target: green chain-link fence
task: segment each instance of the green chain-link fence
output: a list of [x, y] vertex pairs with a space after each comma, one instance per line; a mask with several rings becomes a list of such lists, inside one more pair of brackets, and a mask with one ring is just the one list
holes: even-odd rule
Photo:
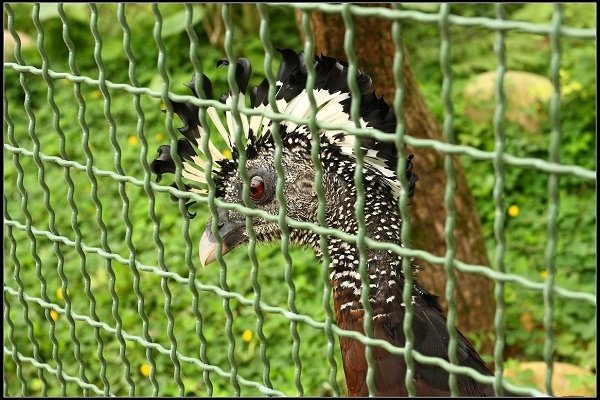
[[[555, 5], [550, 25], [507, 20], [503, 5], [496, 5], [496, 18], [466, 17], [451, 14], [451, 6], [442, 3], [438, 13], [351, 5], [299, 4], [249, 5], [251, 14], [260, 18], [259, 27], [266, 76], [272, 86], [276, 14], [299, 9], [306, 36], [305, 53], [313, 54], [314, 41], [308, 17], [311, 10], [342, 14], [346, 28], [345, 49], [353, 76], [357, 65], [352, 45], [355, 19], [371, 15], [393, 20], [394, 44], [395, 110], [403, 103], [401, 27], [406, 21], [439, 25], [445, 143], [406, 135], [402, 114], [394, 137], [371, 130], [349, 129], [350, 134], [395, 142], [402, 153], [406, 145], [443, 151], [448, 182], [445, 190], [446, 232], [452, 232], [456, 220], [452, 197], [456, 185], [452, 157], [459, 155], [494, 163], [495, 268], [466, 264], [454, 258], [454, 237], [448, 233], [446, 257], [366, 238], [361, 206], [365, 200], [358, 184], [358, 235], [350, 235], [324, 227], [324, 195], [320, 189], [319, 226], [286, 218], [281, 165], [276, 163], [278, 176], [277, 195], [282, 205], [278, 216], [216, 200], [212, 190], [206, 198], [154, 183], [147, 161], [161, 141], [176, 138], [170, 99], [226, 110], [222, 103], [177, 94], [192, 72], [207, 71], [200, 56], [210, 58], [193, 28], [201, 20], [207, 20], [212, 6], [178, 5], [164, 17], [164, 5], [91, 5], [36, 4], [24, 14], [23, 5], [5, 4], [5, 33], [15, 40], [13, 61], [4, 61], [5, 86], [4, 97], [4, 329], [4, 395], [288, 395], [343, 394], [335, 336], [345, 336], [404, 355], [411, 366], [412, 360], [435, 364], [451, 372], [451, 388], [456, 391], [455, 374], [465, 373], [479, 380], [514, 389], [503, 379], [504, 323], [505, 316], [504, 285], [514, 283], [529, 291], [541, 292], [545, 308], [544, 320], [545, 392], [551, 393], [555, 340], [552, 325], [555, 299], [596, 306], [595, 293], [570, 290], [555, 284], [557, 240], [558, 182], [560, 175], [595, 182], [595, 170], [558, 162], [561, 143], [560, 96], [561, 37], [595, 41], [595, 30], [565, 27], [561, 5]], [[406, 350], [335, 326], [331, 308], [327, 253], [316, 283], [314, 270], [301, 269], [308, 256], [289, 248], [288, 227], [307, 228], [321, 234], [323, 249], [326, 234], [357, 243], [363, 255], [367, 245], [444, 266], [448, 274], [447, 299], [454, 298], [454, 270], [483, 275], [495, 281], [496, 313], [495, 377], [485, 377], [468, 368], [456, 367], [455, 305], [449, 301], [450, 362], [412, 352], [410, 317], [405, 328], [408, 340]], [[505, 112], [506, 34], [512, 31], [547, 36], [551, 47], [549, 74], [553, 89], [550, 101], [550, 144], [547, 160], [511, 155], [505, 152], [504, 116]], [[496, 32], [496, 107], [494, 117], [495, 147], [491, 152], [458, 143], [453, 128], [454, 113], [451, 86], [451, 26], [486, 28]], [[548, 174], [547, 247], [545, 257], [547, 279], [540, 282], [504, 271], [504, 179], [507, 166], [534, 169]], [[282, 228], [282, 243], [259, 266], [253, 239], [247, 249], [250, 268], [229, 263], [198, 272], [194, 244], [203, 221], [190, 222], [184, 206], [189, 198], [206, 204], [213, 214], [217, 206], [278, 222]], [[215, 11], [211, 32], [223, 31], [226, 57], [235, 59], [233, 6], [225, 5]], [[299, 288], [316, 285], [322, 294], [318, 312], [304, 307], [318, 292]], [[35, 33], [35, 43], [28, 53], [21, 39], [27, 26]], [[151, 16], [153, 29], [142, 36], [136, 26]], [[318, 181], [322, 175], [315, 138], [312, 143]], [[234, 69], [230, 69], [226, 79], [236, 97]], [[176, 55], [171, 46], [186, 46], [188, 59]], [[82, 26], [87, 28], [89, 46], [80, 47]], [[360, 272], [366, 289], [366, 259], [361, 257]], [[137, 61], [149, 54], [158, 62], [149, 66]], [[314, 71], [309, 63], [307, 88], [314, 86]], [[169, 202], [169, 194], [179, 197], [179, 210]], [[234, 103], [233, 114], [251, 111]], [[402, 239], [409, 238], [410, 227], [405, 221]], [[402, 198], [401, 213], [408, 215], [406, 198]], [[82, 65], [93, 68], [94, 74], [82, 74]], [[411, 311], [408, 289], [404, 301], [410, 316]], [[301, 122], [316, 130], [314, 119]], [[161, 101], [167, 108], [166, 117], [159, 112]], [[353, 102], [352, 115], [357, 120], [358, 106]], [[524, 394], [541, 394], [537, 390], [526, 388]], [[274, 159], [282, 157], [279, 146]], [[350, 80], [353, 93], [359, 88]], [[355, 180], [361, 183], [360, 167]], [[371, 373], [367, 384], [373, 389]]]

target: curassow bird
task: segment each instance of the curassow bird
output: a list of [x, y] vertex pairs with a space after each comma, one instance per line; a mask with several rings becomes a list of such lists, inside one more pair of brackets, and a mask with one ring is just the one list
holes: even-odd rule
[[[218, 197], [226, 202], [242, 204], [242, 180], [238, 171], [239, 154], [245, 152], [247, 159], [246, 167], [250, 181], [249, 195], [255, 208], [277, 216], [279, 205], [275, 191], [277, 176], [274, 163], [275, 145], [271, 130], [275, 122], [262, 115], [240, 115], [245, 142], [244, 149], [234, 146], [235, 124], [232, 112], [226, 111], [226, 126], [221, 121], [215, 107], [206, 108], [207, 121], [215, 126], [210, 132], [218, 131], [232, 152], [228, 159], [209, 141], [212, 173]], [[373, 139], [361, 139], [364, 158], [363, 181], [365, 192], [365, 216], [367, 236], [376, 240], [401, 244], [398, 199], [403, 189], [413, 194], [417, 177], [412, 170], [411, 157], [407, 161], [406, 176], [410, 187], [402, 188], [396, 175], [397, 153], [392, 142], [379, 142]], [[324, 173], [322, 181], [326, 202], [326, 224], [353, 235], [358, 231], [354, 205], [357, 195], [354, 178], [356, 160], [354, 151], [355, 137], [342, 130], [320, 130], [320, 157]], [[369, 278], [373, 336], [404, 347], [403, 321], [404, 317], [402, 259], [394, 252], [369, 248], [366, 253]], [[317, 223], [318, 202], [315, 187], [315, 167], [311, 159], [311, 133], [308, 127], [284, 120], [278, 123], [283, 145], [282, 164], [285, 175], [284, 193], [288, 216], [296, 220]], [[328, 235], [327, 248], [331, 258], [330, 275], [334, 296], [336, 323], [341, 328], [363, 333], [364, 310], [361, 301], [361, 283], [358, 270], [359, 254], [356, 245]], [[316, 121], [346, 128], [355, 126], [350, 115], [351, 97], [347, 82], [347, 63], [325, 56], [315, 57], [316, 80], [313, 92], [317, 107]], [[422, 354], [448, 359], [448, 335], [445, 317], [436, 297], [415, 282], [412, 291], [414, 348]], [[176, 150], [183, 163], [182, 176], [187, 179], [186, 190], [197, 193], [207, 193], [205, 172], [208, 166], [200, 139], [206, 130], [200, 124], [197, 105], [173, 102], [173, 108], [184, 124], [179, 130], [183, 136], [178, 142]], [[310, 103], [306, 88], [307, 75], [304, 54], [287, 49], [279, 51], [283, 58], [276, 77], [278, 112], [303, 119], [310, 117]], [[372, 78], [359, 71], [357, 81], [360, 91], [360, 123], [363, 128], [374, 128], [392, 134], [396, 127], [394, 113], [383, 99], [370, 92]], [[408, 395], [405, 385], [406, 364], [403, 356], [391, 354], [382, 348], [374, 347], [376, 395]], [[364, 345], [357, 340], [339, 337], [348, 394], [354, 396], [369, 395], [366, 383], [367, 364]], [[447, 372], [439, 367], [415, 362], [414, 385], [418, 396], [450, 396]], [[245, 95], [249, 95], [251, 108], [270, 111], [267, 80], [247, 92], [252, 67], [245, 58], [236, 60], [236, 82], [240, 90], [239, 105], [244, 105]], [[247, 241], [245, 216], [238, 212], [218, 209], [218, 231], [223, 240], [223, 254]], [[459, 331], [457, 353], [460, 365], [470, 367], [485, 375], [492, 375], [467, 339]], [[460, 373], [456, 381], [463, 396], [494, 396], [492, 385], [484, 385]], [[259, 243], [279, 239], [281, 232], [277, 223], [254, 217], [251, 222]], [[150, 168], [159, 176], [176, 171], [169, 145], [162, 145]], [[313, 248], [317, 257], [321, 256], [318, 233], [292, 228], [289, 235], [293, 243]], [[202, 265], [214, 262], [216, 244], [209, 222], [201, 239], [199, 252]], [[212, 83], [203, 75], [202, 86], [206, 98], [212, 98]], [[228, 93], [220, 97], [221, 102], [231, 106], [232, 96]], [[186, 85], [197, 95], [192, 82]], [[216, 65], [229, 65], [225, 59]]]

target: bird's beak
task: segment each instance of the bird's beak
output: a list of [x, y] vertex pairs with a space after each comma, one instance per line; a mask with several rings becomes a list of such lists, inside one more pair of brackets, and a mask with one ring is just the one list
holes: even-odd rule
[[[218, 230], [222, 240], [222, 256], [246, 240], [245, 229], [245, 221], [233, 221], [229, 220], [227, 211], [219, 211], [219, 217]], [[217, 244], [211, 228], [212, 222], [212, 218], [208, 222], [199, 244], [199, 256], [201, 264], [204, 267], [212, 262], [216, 260], [216, 250]]]

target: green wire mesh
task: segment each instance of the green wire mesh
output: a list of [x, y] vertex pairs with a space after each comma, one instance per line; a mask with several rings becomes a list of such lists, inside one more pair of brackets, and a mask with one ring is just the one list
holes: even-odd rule
[[[456, 186], [456, 176], [452, 155], [446, 154], [444, 160], [444, 169], [448, 178], [445, 189], [444, 200], [447, 216], [444, 230], [447, 249], [444, 267], [447, 277], [445, 292], [448, 304], [447, 327], [450, 337], [448, 348], [448, 356], [451, 364], [458, 364], [457, 347], [457, 334], [455, 325], [456, 319], [456, 303], [454, 299], [454, 293], [456, 285], [456, 279], [452, 261], [456, 252], [454, 235], [453, 233], [456, 221], [456, 212], [454, 202], [454, 193]], [[457, 141], [453, 128], [454, 109], [451, 94], [452, 76], [451, 72], [450, 59], [451, 44], [448, 19], [451, 7], [447, 4], [442, 4], [439, 11], [440, 15], [439, 23], [441, 34], [440, 63], [443, 74], [442, 93], [444, 108], [444, 116], [443, 127], [444, 135], [448, 143], [453, 144]], [[449, 385], [452, 396], [459, 395], [456, 374], [449, 373]]]
[[[282, 146], [279, 131], [274, 130], [279, 215], [271, 215], [251, 208], [248, 177], [242, 153], [240, 159], [244, 205], [228, 204], [216, 199], [214, 183], [208, 169], [209, 194], [205, 198], [185, 191], [181, 179], [181, 161], [175, 152], [177, 188], [154, 183], [147, 163], [150, 133], [145, 131], [145, 99], [160, 99], [166, 107], [164, 127], [173, 146], [176, 142], [171, 101], [187, 101], [200, 106], [200, 121], [205, 121], [203, 107], [212, 106], [223, 112], [229, 107], [204, 97], [201, 88], [202, 66], [197, 53], [201, 45], [192, 27], [196, 11], [189, 3], [183, 6], [191, 62], [200, 99], [171, 92], [174, 78], [168, 73], [164, 18], [157, 3], [150, 6], [154, 18], [153, 43], [158, 50], [156, 69], [161, 78], [160, 89], [139, 85], [139, 67], [132, 49], [130, 23], [125, 15], [127, 4], [118, 4], [116, 13], [128, 69], [129, 82], [110, 82], [103, 56], [103, 39], [98, 27], [98, 7], [91, 3], [89, 26], [94, 42], [93, 56], [99, 76], [82, 76], [78, 67], [71, 26], [62, 2], [55, 6], [62, 25], [62, 39], [68, 50], [69, 71], [52, 71], [46, 50], [48, 35], [41, 26], [40, 4], [34, 4], [31, 19], [37, 33], [36, 45], [41, 61], [40, 67], [27, 64], [23, 58], [12, 5], [6, 3], [7, 30], [15, 41], [15, 62], [4, 62], [5, 71], [17, 72], [23, 93], [29, 145], [16, 142], [14, 100], [4, 93], [5, 157], [11, 155], [17, 177], [16, 190], [5, 188], [4, 217], [6, 248], [4, 288], [5, 363], [13, 364], [18, 382], [4, 381], [4, 395], [82, 395], [190, 395], [190, 382], [202, 380], [205, 394], [212, 397], [216, 380], [227, 379], [232, 395], [241, 396], [247, 388], [267, 396], [304, 395], [302, 361], [301, 328], [310, 327], [325, 336], [328, 380], [332, 394], [340, 395], [336, 337], [350, 337], [365, 343], [368, 363], [367, 387], [374, 394], [373, 346], [405, 356], [408, 367], [406, 382], [409, 393], [414, 396], [414, 361], [436, 365], [450, 372], [449, 382], [452, 393], [457, 394], [456, 374], [466, 374], [482, 382], [493, 383], [498, 395], [505, 389], [531, 395], [543, 394], [531, 388], [519, 388], [503, 380], [504, 318], [504, 284], [511, 283], [542, 293], [546, 307], [544, 357], [546, 363], [545, 392], [552, 395], [554, 334], [552, 323], [555, 297], [596, 305], [595, 294], [568, 290], [555, 284], [555, 261], [557, 245], [558, 180], [561, 174], [595, 182], [596, 172], [579, 166], [560, 164], [560, 101], [559, 74], [561, 55], [560, 38], [596, 39], [595, 30], [562, 27], [563, 9], [556, 4], [551, 26], [506, 20], [503, 4], [496, 4], [496, 19], [451, 15], [451, 5], [441, 4], [438, 14], [345, 4], [259, 4], [260, 38], [264, 48], [264, 67], [273, 111], [262, 113], [273, 120], [289, 119], [308, 126], [312, 133], [312, 153], [319, 204], [317, 225], [287, 218], [283, 193]], [[318, 129], [334, 127], [315, 123], [315, 102], [310, 89], [315, 85], [315, 72], [311, 62], [315, 40], [309, 22], [310, 10], [341, 14], [346, 29], [344, 48], [349, 64], [348, 86], [356, 93], [357, 60], [352, 46], [355, 20], [368, 15], [391, 19], [395, 51], [393, 72], [396, 90], [393, 104], [399, 121], [394, 137], [375, 130], [347, 129], [359, 139], [370, 137], [394, 142], [398, 150], [398, 177], [404, 185], [405, 145], [432, 149], [445, 153], [444, 167], [448, 178], [444, 197], [447, 214], [445, 229], [447, 249], [444, 258], [411, 248], [406, 194], [400, 198], [403, 247], [366, 238], [360, 140], [355, 141], [358, 234], [351, 235], [326, 227], [321, 163], [318, 158]], [[406, 344], [403, 349], [372, 337], [366, 247], [393, 251], [403, 257], [407, 288], [412, 287], [409, 260], [414, 257], [443, 267], [447, 275], [448, 327], [450, 335], [449, 362], [413, 351], [411, 290], [404, 291]], [[504, 118], [506, 103], [503, 82], [506, 70], [505, 35], [509, 31], [549, 36], [551, 45], [550, 76], [554, 88], [550, 107], [551, 137], [548, 160], [519, 157], [505, 153]], [[450, 56], [452, 39], [450, 26], [474, 26], [496, 31], [497, 78], [494, 123], [496, 146], [492, 152], [457, 144], [453, 128], [452, 82]], [[504, 203], [503, 189], [506, 166], [530, 168], [549, 174], [548, 242], [546, 251], [547, 279], [544, 284], [505, 272]], [[443, 76], [444, 142], [415, 138], [404, 132], [401, 34], [405, 21], [440, 25], [440, 66]], [[495, 205], [496, 269], [468, 264], [455, 259], [453, 194], [457, 182], [452, 160], [458, 155], [493, 162], [495, 178], [493, 199]], [[250, 238], [248, 248], [251, 297], [231, 289], [219, 234], [217, 238], [218, 286], [201, 282], [192, 255], [193, 244], [186, 204], [191, 199], [207, 205], [213, 217], [218, 207], [244, 213]], [[454, 291], [456, 270], [482, 275], [495, 281], [496, 316], [495, 377], [487, 377], [457, 364]], [[275, 81], [268, 9], [284, 7], [301, 11], [300, 25], [305, 35], [309, 97], [313, 107], [307, 121], [280, 115], [275, 104]], [[334, 325], [328, 269], [327, 236], [358, 243], [366, 335], [343, 330]], [[309, 229], [321, 235], [324, 321], [302, 313], [289, 248], [289, 228]], [[285, 262], [284, 278], [287, 289], [287, 308], [271, 305], [260, 282], [251, 218], [257, 216], [280, 224], [282, 232], [280, 248]], [[277, 369], [269, 355], [281, 350], [268, 346], [267, 326], [272, 315], [284, 318], [289, 324], [295, 393], [283, 393], [271, 381]], [[140, 144], [139, 160], [144, 176], [127, 174], [128, 161], [117, 138], [122, 134], [111, 109], [114, 96], [132, 95], [131, 116], [137, 119], [136, 132], [128, 138]], [[244, 377], [234, 326], [242, 308], [252, 310], [262, 373], [261, 377]], [[208, 322], [199, 305], [207, 294], [221, 298], [227, 342], [226, 369], [209, 360]], [[177, 196], [182, 223], [181, 238], [183, 255], [179, 261], [188, 271], [173, 269], [165, 248], [166, 237], [160, 235], [161, 226], [173, 223], [160, 215], [160, 197]], [[234, 99], [230, 108], [236, 123], [236, 144], [241, 144], [241, 114], [254, 115], [258, 112], [239, 105], [234, 66], [232, 6], [224, 4], [221, 15], [225, 31], [224, 51], [230, 63], [226, 78]], [[58, 138], [58, 151], [45, 154], [38, 121], [32, 107], [31, 83], [41, 78], [47, 87], [46, 98], [53, 115], [51, 124]], [[182, 354], [177, 338], [178, 318], [171, 309], [179, 300], [172, 292], [174, 286], [188, 286], [192, 329], [198, 341], [197, 354]], [[81, 158], [69, 158], [73, 145], [56, 99], [62, 81], [72, 85], [81, 139]], [[132, 221], [140, 216], [129, 197], [138, 192], [147, 198], [148, 241], [156, 254], [158, 266], [147, 262], [136, 240]], [[60, 231], [56, 218], [57, 196], [48, 185], [47, 171], [57, 168], [62, 170], [73, 236]], [[105, 119], [113, 165], [94, 159], [94, 138], [88, 124], [89, 117]], [[26, 186], [32, 176], [42, 190], [44, 211], [48, 218], [47, 229], [31, 215], [32, 200]], [[113, 233], [103, 214], [120, 203], [124, 247], [112, 250]], [[82, 221], [86, 205], [78, 202], [76, 176], [83, 173], [88, 180], [95, 221]], [[63, 306], [49, 296], [44, 260], [55, 259]], [[103, 264], [111, 303], [98, 305], [94, 285], [99, 276], [95, 263]], [[34, 267], [40, 293], [27, 292], [22, 276], [25, 268]], [[144, 279], [155, 276], [163, 294], [160, 300], [146, 294]], [[118, 194], [110, 204], [103, 203], [103, 181], [117, 182]], [[148, 363], [141, 380], [129, 358], [140, 350]], [[94, 87], [103, 103], [102, 110], [91, 109], [85, 93]], [[65, 262], [72, 257], [79, 260], [79, 280], [64, 270]], [[64, 315], [68, 334], [68, 343], [60, 342], [57, 320]], [[131, 289], [118, 284], [124, 266], [133, 278]], [[162, 302], [164, 317], [163, 333], [152, 323]], [[136, 304], [121, 303], [122, 291], [133, 289]], [[14, 219], [6, 204], [19, 202], [21, 219]], [[78, 333], [87, 328], [94, 330], [92, 342], [82, 340]], [[351, 115], [358, 122], [359, 97], [353, 96]], [[95, 359], [85, 359], [81, 348], [95, 347]], [[41, 243], [52, 243], [53, 254], [40, 254]], [[88, 223], [97, 224], [96, 238], [90, 243]], [[36, 173], [22, 168], [29, 159], [34, 161]], [[19, 332], [14, 317], [24, 320], [25, 332]], [[140, 322], [134, 326], [126, 324], [133, 312]], [[18, 336], [27, 335], [27, 347], [20, 348]], [[82, 287], [81, 295], [69, 292], [76, 284]], [[208, 150], [209, 131], [201, 145]], [[150, 392], [143, 386], [146, 379], [150, 381]]]
[[[494, 188], [495, 217], [494, 222], [494, 233], [497, 244], [495, 262], [497, 270], [504, 272], [505, 237], [503, 229], [505, 223], [504, 204], [504, 164], [502, 158], [505, 143], [504, 128], [504, 117], [506, 105], [506, 100], [504, 90], [504, 79], [506, 70], [505, 49], [505, 33], [499, 30], [495, 44], [495, 49], [498, 59], [496, 86], [496, 107], [494, 115], [494, 127], [496, 140], [495, 147], [497, 156], [494, 160], [494, 170], [496, 177]], [[494, 291], [497, 307], [494, 321], [496, 337], [494, 350], [495, 376], [494, 387], [497, 394], [502, 396], [503, 369], [504, 331], [504, 286], [503, 282], [496, 282]], [[496, 15], [499, 20], [504, 19], [505, 10], [503, 4], [496, 4]]]
[[[325, 195], [323, 185], [323, 167], [319, 155], [320, 140], [318, 134], [318, 128], [316, 122], [316, 103], [313, 92], [316, 78], [316, 74], [313, 63], [307, 61], [306, 65], [307, 71], [307, 91], [309, 99], [311, 103], [311, 115], [308, 126], [311, 132], [311, 158], [315, 167], [315, 185], [317, 196], [319, 203], [317, 213], [319, 225], [324, 227], [326, 226], [325, 203]], [[326, 312], [326, 328], [325, 332], [328, 342], [328, 361], [330, 365], [330, 373], [329, 378], [335, 395], [339, 395], [339, 387], [336, 382], [337, 365], [333, 353], [333, 337], [332, 333], [333, 325], [333, 314], [330, 304], [330, 299], [331, 287], [329, 279], [329, 266], [331, 261], [327, 243], [326, 236], [321, 233], [319, 243], [320, 249], [323, 255], [322, 268], [322, 278], [324, 282], [323, 305]], [[309, 60], [314, 52], [314, 39], [309, 19], [310, 15], [306, 12], [302, 12], [302, 27], [306, 36], [304, 51]]]

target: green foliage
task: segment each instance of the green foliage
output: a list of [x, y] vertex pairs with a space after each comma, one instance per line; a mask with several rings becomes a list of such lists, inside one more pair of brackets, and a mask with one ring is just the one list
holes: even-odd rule
[[[169, 315], [173, 315], [173, 330], [179, 354], [200, 358], [199, 328], [207, 339], [207, 360], [225, 371], [230, 370], [223, 298], [216, 293], [222, 271], [215, 265], [196, 271], [196, 280], [205, 286], [199, 291], [197, 311], [203, 316], [201, 327], [192, 306], [194, 299], [187, 283], [161, 279], [155, 270], [163, 268], [186, 279], [190, 272], [186, 259], [182, 215], [166, 193], [156, 193], [154, 206], [141, 187], [124, 184], [136, 261], [156, 269], [139, 271], [150, 340], [168, 351], [150, 350], [162, 396], [179, 394], [170, 357]], [[35, 251], [25, 233], [12, 228], [25, 293], [65, 307], [65, 301], [56, 290], [63, 284], [57, 270], [61, 253], [73, 312], [92, 318], [83, 270], [90, 275], [97, 319], [114, 328], [117, 312], [128, 335], [144, 336], [131, 266], [88, 251], [83, 259], [74, 247], [55, 243], [44, 236], [36, 236]], [[106, 241], [110, 252], [129, 259], [130, 252], [118, 181], [97, 174], [95, 188], [85, 171], [67, 169], [75, 187], [72, 194], [77, 207], [77, 220], [66, 200], [69, 192], [64, 168], [52, 162], [42, 162], [58, 233], [74, 240], [73, 222], [80, 228], [82, 244], [103, 249], [97, 206], [90, 195], [95, 190], [102, 205], [101, 215], [107, 229]], [[517, 205], [521, 211], [517, 217], [507, 217], [505, 270], [539, 281], [544, 279], [548, 204], [547, 173], [506, 166], [504, 191], [506, 207]], [[595, 169], [595, 50], [593, 41], [563, 39], [561, 128], [561, 162]], [[129, 390], [117, 335], [78, 320], [71, 326], [64, 314], [58, 315], [54, 331], [59, 345], [55, 350], [50, 339], [50, 316], [38, 303], [28, 301], [34, 336], [40, 344], [40, 360], [56, 368], [55, 351], [68, 375], [80, 376], [70, 329], [79, 341], [88, 381], [102, 387], [97, 334], [103, 341], [111, 392], [124, 396]], [[559, 241], [556, 254], [556, 283], [574, 290], [595, 291], [595, 183], [565, 176], [560, 178]], [[115, 171], [115, 149], [108, 138], [111, 127], [105, 116], [105, 99], [97, 86], [81, 84], [86, 110], [79, 110], [73, 82], [53, 79], [54, 99], [61, 113], [58, 120], [66, 138], [64, 145], [68, 159], [84, 165], [89, 161], [82, 145], [87, 131], [95, 169]], [[141, 95], [142, 118], [140, 131], [133, 94], [109, 89], [110, 112], [116, 123], [116, 136], [125, 173], [142, 180], [146, 175], [139, 159], [152, 160], [156, 147], [169, 141], [174, 127], [167, 126], [159, 99]], [[475, 124], [463, 116], [464, 102], [457, 94], [474, 74], [495, 69], [494, 33], [480, 28], [451, 27], [456, 117], [453, 125], [461, 143], [489, 151], [494, 149], [494, 128]], [[30, 134], [36, 134], [43, 154], [60, 157], [60, 141], [47, 100], [48, 86], [39, 75], [22, 75], [31, 92], [30, 103], [35, 119], [32, 124], [24, 107], [25, 95], [18, 72], [5, 67], [5, 96], [7, 104], [3, 141], [9, 144], [9, 127], [18, 147], [34, 149]], [[513, 356], [525, 359], [543, 359], [544, 332], [542, 322], [544, 306], [541, 294], [507, 283], [506, 340]], [[554, 299], [555, 352], [558, 360], [595, 368], [595, 308], [584, 303]], [[26, 171], [22, 177], [33, 228], [47, 230], [50, 219], [35, 160], [4, 151], [4, 179], [6, 207], [12, 219], [26, 223], [16, 163]], [[404, 31], [416, 77], [433, 112], [442, 117], [439, 35], [436, 25], [407, 22]], [[125, 8], [139, 85], [162, 91], [163, 80], [157, 68], [159, 53], [153, 38], [155, 21], [151, 5], [127, 4]], [[160, 3], [170, 91], [182, 94], [194, 71], [189, 59], [190, 46], [182, 5]], [[224, 72], [214, 73], [215, 61], [225, 56], [220, 4], [196, 4], [192, 24], [199, 41], [197, 56], [219, 93], [228, 90]], [[233, 314], [234, 353], [240, 376], [262, 383], [263, 372], [255, 311], [233, 298], [228, 302]], [[295, 396], [290, 321], [281, 314], [266, 313], [263, 326], [274, 388]], [[302, 323], [297, 326], [300, 337], [301, 380], [307, 395], [331, 395], [326, 341], [323, 332]], [[292, 249], [293, 273], [297, 311], [319, 321], [324, 321], [322, 272], [309, 251]], [[128, 63], [123, 47], [123, 33], [116, 17], [116, 4], [98, 5], [98, 29], [102, 38], [101, 55], [108, 81], [129, 84]], [[494, 173], [491, 163], [462, 158], [487, 240], [490, 260], [494, 260]], [[249, 59], [255, 69], [254, 84], [263, 78], [264, 49], [258, 34], [260, 21], [254, 5], [232, 6], [235, 54]], [[94, 39], [90, 30], [90, 6], [65, 4], [70, 36], [76, 46], [75, 61], [82, 76], [99, 78]], [[288, 309], [288, 289], [284, 275], [285, 260], [278, 245], [257, 247], [262, 302]], [[507, 62], [509, 67], [547, 75], [550, 51], [545, 37], [514, 33], [507, 34]], [[63, 26], [54, 5], [41, 4], [40, 15], [50, 70], [70, 73], [68, 49], [63, 40]], [[524, 135], [518, 126], [506, 123], [507, 152], [516, 156], [548, 158], [548, 125], [538, 135]], [[302, 48], [292, 10], [269, 7], [272, 47]], [[229, 290], [253, 300], [248, 249], [240, 248], [227, 255]], [[139, 396], [152, 396], [152, 386], [142, 371], [149, 362], [144, 345], [128, 340], [125, 352]], [[34, 353], [21, 304], [16, 296], [6, 295], [19, 353], [30, 357]], [[203, 396], [207, 393], [200, 367], [182, 361], [179, 373], [189, 395]], [[564, 24], [581, 27], [595, 26], [589, 4], [566, 4]], [[543, 4], [509, 5], [510, 18], [548, 22]], [[199, 215], [190, 222], [193, 264], [197, 265], [197, 245], [209, 212], [202, 203], [192, 209]], [[15, 28], [35, 38], [31, 4], [14, 4]], [[18, 289], [9, 231], [5, 226], [5, 285]], [[42, 384], [35, 366], [22, 362], [29, 395], [41, 395]], [[13, 358], [4, 355], [7, 390], [11, 396], [21, 391]], [[452, 8], [453, 14], [494, 17], [493, 5], [479, 4]], [[210, 373], [215, 395], [227, 396], [233, 393], [230, 381]], [[26, 64], [41, 68], [41, 58], [35, 46], [22, 50]], [[49, 382], [48, 395], [61, 395], [56, 375], [42, 372]], [[67, 395], [81, 395], [78, 384], [66, 383]], [[337, 347], [334, 343], [340, 385], [344, 381]], [[156, 233], [149, 210], [154, 209], [160, 222]], [[261, 395], [258, 391], [241, 386], [243, 396]], [[113, 285], [119, 299], [118, 307], [108, 291]], [[8, 327], [5, 320], [4, 344], [10, 348]], [[169, 288], [172, 300], [167, 304], [163, 285]], [[32, 251], [39, 255], [41, 265], [36, 265]], [[143, 134], [149, 145], [143, 147], [139, 134]], [[86, 131], [81, 127], [80, 112], [84, 115]], [[153, 238], [159, 234], [164, 252]], [[37, 268], [47, 283], [42, 288]]]
[[[505, 208], [517, 205], [520, 213], [513, 217], [507, 215], [503, 233], [506, 239], [504, 265], [506, 272], [514, 273], [542, 283], [546, 277], [546, 250], [548, 238], [548, 173], [506, 165], [503, 191]], [[562, 52], [560, 76], [561, 90], [560, 126], [561, 130], [560, 162], [595, 170], [596, 127], [596, 77], [596, 53], [594, 41], [563, 38], [561, 42]], [[596, 273], [596, 242], [595, 181], [589, 181], [570, 176], [559, 176], [558, 244], [555, 258], [557, 285], [594, 294]], [[493, 152], [495, 144], [494, 126], [475, 123], [464, 115], [465, 101], [461, 94], [466, 84], [476, 73], [496, 70], [498, 58], [494, 52], [495, 33], [478, 28], [453, 27], [451, 31], [452, 47], [453, 98], [455, 110], [454, 129], [460, 143]], [[542, 293], [525, 290], [520, 285], [509, 284], [505, 286], [506, 304], [506, 342], [509, 354], [525, 360], [543, 360], [545, 335], [543, 323], [545, 306]], [[595, 370], [595, 307], [581, 302], [554, 298], [555, 359]], [[405, 41], [411, 57], [412, 67], [427, 102], [440, 121], [443, 117], [441, 94], [441, 71], [439, 65], [439, 33], [413, 22], [405, 31]], [[461, 157], [471, 191], [475, 198], [491, 262], [495, 261], [496, 243], [494, 232], [495, 207], [493, 199], [494, 169], [491, 163]], [[520, 70], [548, 76], [551, 50], [547, 37], [510, 32], [506, 36], [506, 63], [509, 70]], [[514, 156], [548, 159], [550, 124], [541, 125], [539, 133], [527, 134], [519, 125], [504, 121], [505, 151]], [[531, 22], [550, 23], [554, 5], [532, 3], [507, 6], [507, 18]], [[584, 28], [595, 26], [595, 5], [564, 4], [564, 25]], [[468, 12], [475, 9], [464, 7], [452, 7], [452, 13]], [[494, 13], [477, 15], [494, 18]]]

